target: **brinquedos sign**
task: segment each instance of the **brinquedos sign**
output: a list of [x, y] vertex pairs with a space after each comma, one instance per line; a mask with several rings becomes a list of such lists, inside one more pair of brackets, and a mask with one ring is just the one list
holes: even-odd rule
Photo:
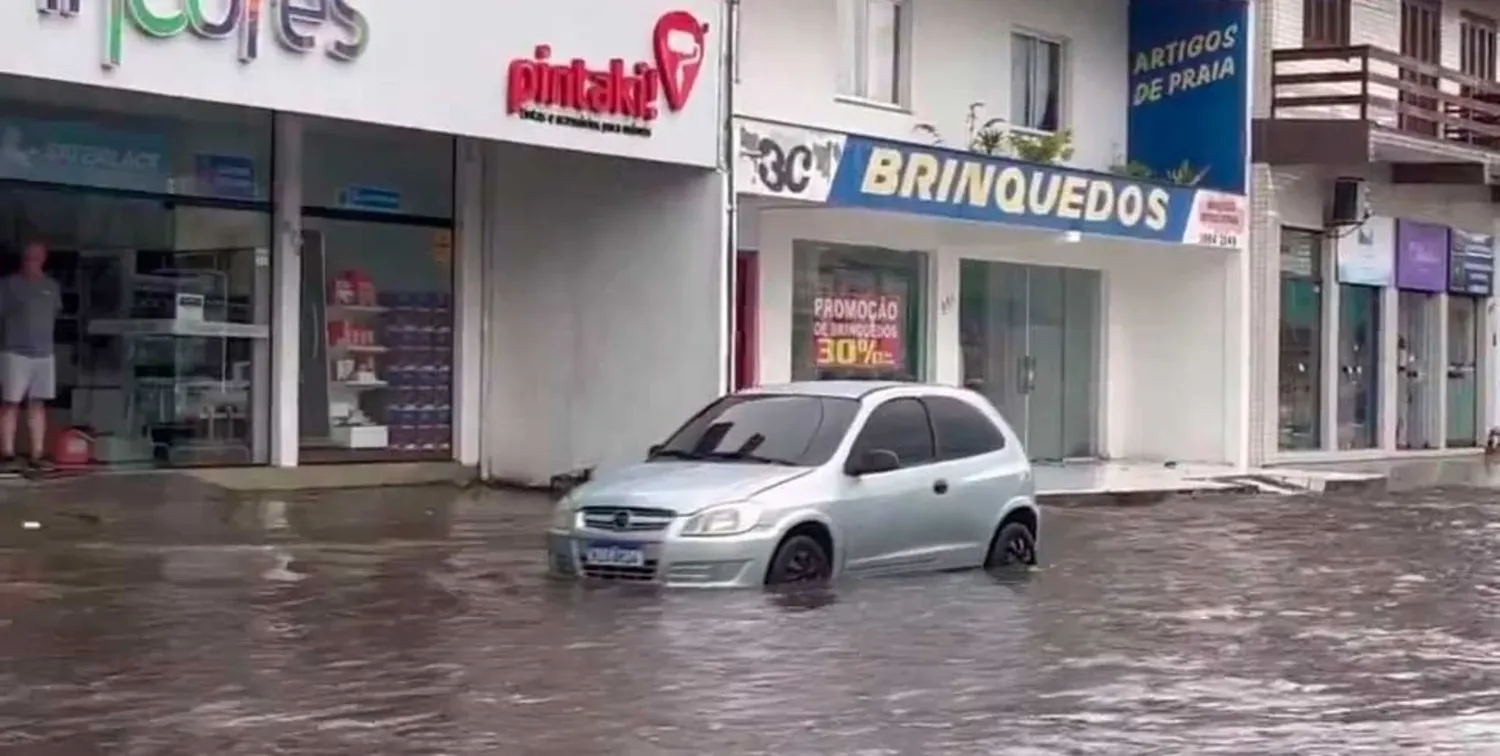
[[[346, 0], [99, 0], [105, 9], [103, 66], [113, 69], [122, 63], [126, 26], [132, 27], [145, 36], [160, 39], [176, 37], [185, 32], [210, 40], [237, 39], [239, 60], [248, 64], [260, 56], [261, 23], [269, 23], [279, 43], [287, 50], [298, 53], [311, 53], [321, 46], [329, 57], [341, 61], [353, 61], [363, 53], [369, 41], [369, 26], [366, 17]], [[74, 17], [80, 13], [82, 0], [37, 0], [39, 12], [45, 16]], [[323, 42], [318, 31], [329, 23], [342, 31], [340, 38]]]
[[662, 15], [655, 24], [651, 42], [655, 60], [630, 63], [616, 56], [601, 67], [593, 68], [585, 58], [577, 57], [565, 63], [555, 61], [551, 44], [537, 44], [531, 59], [515, 59], [509, 65], [507, 75], [507, 112], [514, 116], [542, 123], [637, 136], [651, 136], [651, 123], [660, 116], [662, 101], [669, 112], [680, 112], [688, 104], [704, 60], [709, 26], [687, 11], [677, 10]]

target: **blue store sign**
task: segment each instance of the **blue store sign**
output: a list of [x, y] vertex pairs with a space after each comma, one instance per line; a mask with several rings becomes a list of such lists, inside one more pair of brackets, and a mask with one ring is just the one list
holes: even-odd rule
[[1202, 176], [1200, 186], [1243, 195], [1246, 189], [1248, 149], [1250, 16], [1248, 0], [1129, 0], [1129, 70], [1128, 160], [1147, 166], [1159, 177], [1180, 168]]
[[109, 129], [87, 123], [14, 118], [0, 118], [0, 178], [160, 193], [169, 192], [171, 171], [167, 141], [162, 135]]
[[1451, 246], [1449, 258], [1449, 289], [1451, 293], [1480, 297], [1492, 296], [1495, 271], [1494, 236], [1452, 229], [1450, 233]]
[[1218, 193], [1132, 180], [1102, 174], [854, 136], [848, 136], [826, 200], [829, 204], [1029, 227], [1238, 249], [1243, 225], [1243, 198]]

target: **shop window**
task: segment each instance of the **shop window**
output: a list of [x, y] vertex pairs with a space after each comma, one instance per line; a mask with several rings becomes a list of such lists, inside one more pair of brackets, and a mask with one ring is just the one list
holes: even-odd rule
[[454, 341], [452, 208], [453, 204], [453, 140], [420, 133], [320, 122], [310, 127], [306, 142], [302, 314], [305, 333], [315, 335], [302, 340], [300, 417], [302, 460], [306, 463], [404, 459], [448, 459], [452, 457]]
[[52, 345], [56, 389], [47, 420], [53, 432], [76, 427], [92, 440], [92, 461], [116, 468], [255, 464], [268, 462], [269, 298], [269, 214], [261, 210], [195, 207], [158, 199], [93, 194], [71, 189], [46, 189], [0, 186], [0, 222], [7, 254], [3, 274], [15, 272], [18, 253], [31, 241], [41, 241], [48, 249], [47, 273], [57, 282], [62, 298]]
[[926, 253], [795, 241], [794, 308], [792, 340], [792, 371], [794, 380], [835, 379], [872, 379], [921, 380], [926, 373], [924, 334], [927, 257]]
[[1011, 41], [1011, 124], [1029, 129], [1047, 132], [1057, 131], [1061, 125], [1063, 46], [1061, 42], [1025, 33], [1013, 33]]
[[839, 91], [842, 95], [888, 104], [903, 105], [905, 98], [905, 75], [909, 48], [910, 12], [909, 0], [838, 0], [838, 31], [841, 44], [841, 61]]
[[1321, 448], [1323, 339], [1322, 320], [1324, 289], [1321, 271], [1323, 263], [1323, 235], [1317, 232], [1283, 228], [1281, 232], [1281, 285], [1279, 331], [1279, 419], [1278, 424], [1279, 446], [1282, 450], [1309, 450]]
[[1329, 47], [1344, 47], [1350, 45], [1350, 28], [1351, 0], [1303, 0], [1303, 46], [1308, 48]]
[[[42, 452], [50, 452], [59, 432], [77, 429], [92, 463], [115, 468], [259, 464], [269, 461], [270, 189], [271, 114], [244, 109], [8, 77], [0, 85], [0, 275], [15, 272], [22, 249], [37, 242], [48, 251], [45, 269], [62, 297], [49, 346], [56, 379], [46, 418], [52, 438]], [[24, 430], [16, 446], [28, 446]]]

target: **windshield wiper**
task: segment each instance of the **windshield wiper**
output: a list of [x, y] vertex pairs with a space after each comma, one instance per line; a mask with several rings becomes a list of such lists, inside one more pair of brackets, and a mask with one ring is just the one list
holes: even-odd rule
[[650, 456], [653, 459], [664, 458], [697, 461], [701, 461], [709, 458], [705, 455], [690, 451], [677, 449], [663, 449]]
[[784, 466], [799, 466], [795, 463], [787, 460], [766, 457], [745, 451], [723, 451], [721, 452], [714, 452], [703, 455], [706, 459], [740, 462], [749, 462], [761, 464]]

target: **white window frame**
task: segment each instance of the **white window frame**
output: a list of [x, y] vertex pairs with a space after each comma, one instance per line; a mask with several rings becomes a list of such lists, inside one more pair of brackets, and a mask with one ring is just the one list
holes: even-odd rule
[[[1070, 90], [1069, 44], [1066, 38], [1023, 27], [1012, 28], [1009, 42], [1012, 48], [1008, 63], [1013, 65], [1015, 56], [1014, 48], [1020, 37], [1028, 40], [1056, 46], [1058, 52], [1057, 77], [1057, 121], [1056, 130], [1045, 129], [1016, 120], [1010, 116], [1014, 114], [1016, 98], [1025, 95], [1012, 87], [1006, 115], [1012, 127], [1029, 132], [1042, 134], [1055, 133], [1069, 127], [1069, 109], [1068, 105]], [[1008, 81], [1014, 83], [1014, 71]]]
[[[847, 8], [841, 9], [840, 17], [846, 16], [853, 19], [854, 29], [849, 29], [843, 23], [839, 24], [840, 45], [837, 49], [840, 56], [837, 86], [837, 99], [858, 104], [902, 110], [906, 110], [909, 102], [912, 38], [912, 0], [836, 0]], [[889, 96], [869, 91], [870, 72], [868, 56], [870, 6], [875, 3], [890, 4], [896, 6], [897, 16], [896, 38], [893, 53], [893, 91]], [[853, 60], [849, 58], [851, 44]]]

